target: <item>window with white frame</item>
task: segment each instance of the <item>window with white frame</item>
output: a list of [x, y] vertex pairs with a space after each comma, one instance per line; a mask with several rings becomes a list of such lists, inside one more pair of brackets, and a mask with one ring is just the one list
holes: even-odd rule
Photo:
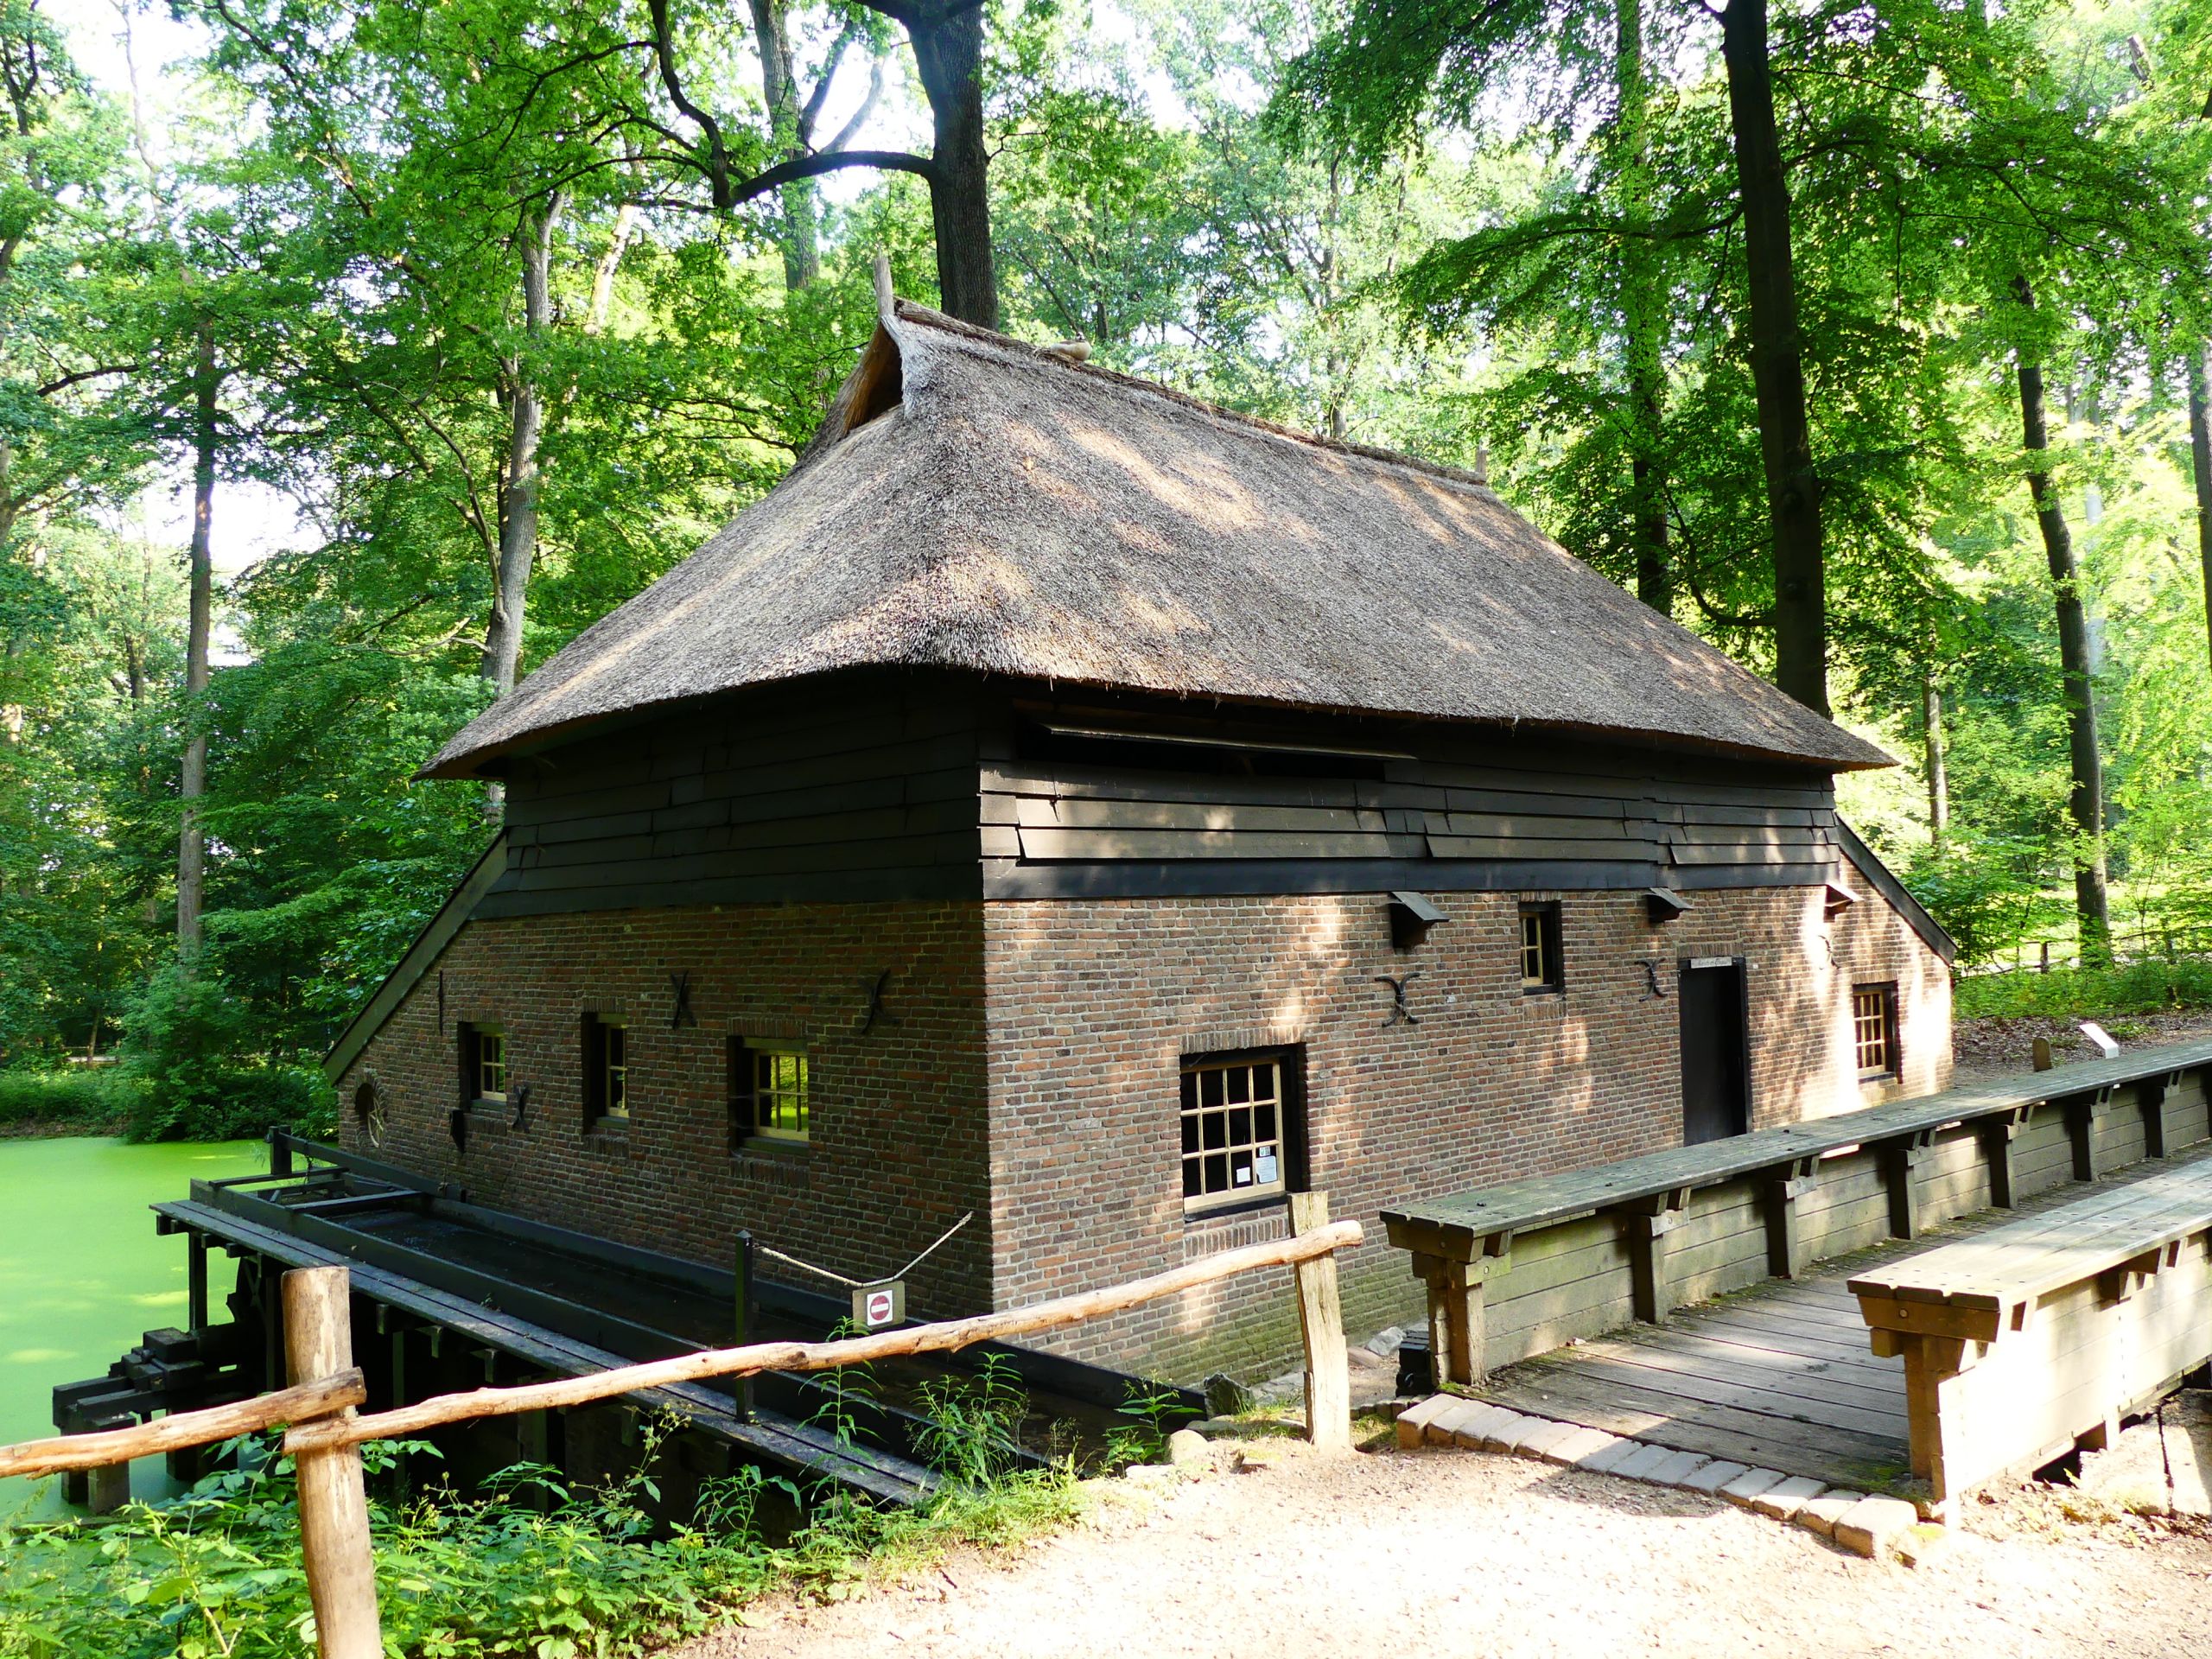
[[1524, 992], [1556, 991], [1563, 988], [1560, 909], [1557, 901], [1522, 903], [1519, 908], [1521, 981]]
[[474, 1101], [505, 1102], [507, 1091], [507, 1063], [504, 1033], [497, 1026], [470, 1022], [461, 1027], [462, 1088], [464, 1103]]
[[585, 1116], [588, 1124], [626, 1122], [630, 1115], [628, 1027], [622, 1021], [594, 1014], [585, 1016], [582, 1036]]
[[1853, 1044], [1858, 1072], [1863, 1081], [1899, 1075], [1897, 1031], [1897, 987], [1894, 982], [1854, 986], [1852, 1004]]

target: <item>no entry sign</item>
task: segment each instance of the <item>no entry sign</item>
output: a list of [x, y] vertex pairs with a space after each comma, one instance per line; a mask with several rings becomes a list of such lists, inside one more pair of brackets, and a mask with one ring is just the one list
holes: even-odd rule
[[903, 1281], [895, 1280], [854, 1287], [852, 1294], [852, 1323], [863, 1332], [872, 1332], [899, 1325], [905, 1319]]

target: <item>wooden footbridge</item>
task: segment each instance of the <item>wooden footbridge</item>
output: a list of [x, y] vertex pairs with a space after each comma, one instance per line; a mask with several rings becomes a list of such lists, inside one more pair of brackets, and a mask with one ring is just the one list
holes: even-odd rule
[[1427, 1285], [1440, 1379], [1528, 1412], [1858, 1490], [1907, 1492], [1932, 1511], [1987, 1478], [2033, 1467], [2109, 1434], [2122, 1415], [2159, 1396], [2212, 1354], [2212, 1043], [2197, 1043], [2021, 1077], [1385, 1213], [1387, 1228]]

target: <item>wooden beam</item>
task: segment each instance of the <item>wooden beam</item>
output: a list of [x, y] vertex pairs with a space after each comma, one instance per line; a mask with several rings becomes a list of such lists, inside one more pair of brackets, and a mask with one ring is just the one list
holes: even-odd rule
[[1992, 1207], [2006, 1209], [2018, 1207], [2015, 1141], [2030, 1121], [2034, 1107], [2021, 1106], [2002, 1115], [1986, 1118], [1976, 1127], [1986, 1164]]
[[2066, 1101], [2063, 1107], [2072, 1156], [2073, 1179], [2078, 1182], [2094, 1183], [2100, 1176], [2096, 1158], [2095, 1128], [2098, 1114], [2110, 1098], [2112, 1090], [2108, 1084], [2091, 1095]]
[[194, 1231], [188, 1235], [188, 1329], [195, 1336], [205, 1331], [209, 1322], [207, 1261], [207, 1241], [205, 1235]]
[[2142, 1078], [2136, 1084], [2138, 1101], [2142, 1112], [2145, 1157], [2169, 1158], [2177, 1148], [2168, 1109], [2169, 1097], [2177, 1092], [2184, 1072], [2176, 1071], [2156, 1077]]
[[1308, 1233], [1224, 1252], [1142, 1280], [999, 1313], [829, 1342], [783, 1342], [687, 1354], [601, 1372], [526, 1385], [439, 1396], [404, 1408], [356, 1419], [296, 1425], [287, 1436], [284, 1448], [291, 1452], [406, 1436], [446, 1423], [589, 1402], [677, 1383], [770, 1370], [817, 1370], [923, 1353], [943, 1352], [1098, 1318], [1250, 1270], [1310, 1260], [1362, 1242], [1360, 1224], [1346, 1219]]
[[[320, 1659], [384, 1659], [362, 1460], [357, 1446], [340, 1444], [295, 1452], [303, 1567], [315, 1615]], [[350, 1274], [343, 1266], [295, 1269], [284, 1274], [282, 1284], [287, 1363], [295, 1383], [353, 1370]], [[322, 1421], [340, 1425], [353, 1416], [349, 1404]]]
[[1798, 1214], [1797, 1201], [1815, 1189], [1817, 1158], [1807, 1156], [1768, 1172], [1762, 1186], [1768, 1239], [1769, 1272], [1776, 1277], [1793, 1279], [1802, 1277], [1810, 1262]]
[[1685, 1187], [1658, 1194], [1623, 1211], [1631, 1260], [1632, 1298], [1636, 1319], [1654, 1324], [1664, 1322], [1675, 1306], [1674, 1286], [1668, 1259], [1669, 1236], [1683, 1218], [1692, 1190]]
[[307, 1420], [365, 1402], [366, 1395], [361, 1371], [350, 1368], [303, 1385], [225, 1405], [168, 1415], [143, 1424], [88, 1433], [64, 1435], [0, 1448], [0, 1477], [20, 1475], [35, 1477], [76, 1470], [97, 1469]]
[[[1348, 1453], [1352, 1448], [1348, 1351], [1342, 1319], [1337, 1263], [1332, 1252], [1293, 1263], [1304, 1350], [1307, 1436], [1318, 1451]], [[1289, 1199], [1289, 1224], [1294, 1235], [1312, 1235], [1328, 1226], [1328, 1201], [1326, 1192], [1293, 1193]]]
[[1885, 1143], [1880, 1149], [1883, 1177], [1888, 1197], [1891, 1231], [1894, 1237], [1909, 1241], [1918, 1237], [1923, 1228], [1919, 1197], [1919, 1171], [1931, 1153], [1934, 1131], [1923, 1131]]

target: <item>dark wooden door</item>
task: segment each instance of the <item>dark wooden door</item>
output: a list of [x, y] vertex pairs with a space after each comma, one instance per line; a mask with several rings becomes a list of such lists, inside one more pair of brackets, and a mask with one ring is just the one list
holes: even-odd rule
[[1712, 965], [1685, 964], [1679, 988], [1684, 1144], [1711, 1141], [1748, 1131], [1749, 1105], [1745, 970], [1740, 962]]

